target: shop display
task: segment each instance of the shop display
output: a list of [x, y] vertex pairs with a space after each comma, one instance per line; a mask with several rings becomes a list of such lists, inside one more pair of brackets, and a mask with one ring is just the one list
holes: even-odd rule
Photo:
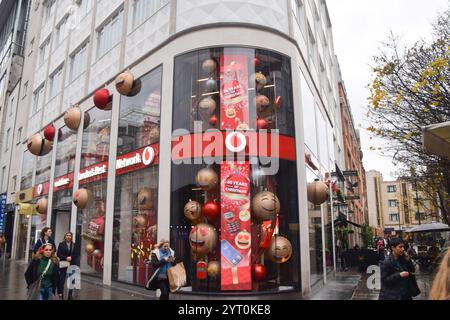
[[328, 200], [328, 186], [323, 182], [318, 179], [317, 178], [314, 182], [308, 183], [307, 188], [307, 200], [315, 205], [320, 205]]
[[255, 84], [256, 88], [258, 91], [262, 89], [267, 83], [267, 79], [265, 75], [260, 72], [257, 72], [257, 73], [251, 76], [252, 82]]
[[28, 139], [27, 146], [31, 154], [38, 156], [42, 156], [47, 155], [51, 151], [53, 146], [53, 142], [46, 139], [41, 134], [37, 133], [30, 138]]
[[134, 77], [131, 73], [127, 71], [120, 74], [116, 77], [115, 82], [116, 90], [122, 95], [128, 96], [132, 89], [133, 89]]
[[209, 201], [203, 205], [201, 209], [201, 213], [202, 215], [210, 220], [213, 220], [220, 215], [220, 205], [214, 201]]
[[205, 83], [205, 88], [207, 93], [209, 93], [213, 92], [217, 90], [217, 83], [215, 79], [209, 78]]
[[254, 264], [256, 265], [252, 265], [252, 277], [254, 281], [260, 282], [266, 280], [267, 274], [267, 270], [265, 266], [261, 264]]
[[217, 65], [217, 63], [212, 59], [206, 59], [202, 64], [202, 69], [209, 74], [210, 74], [216, 71]]
[[268, 124], [267, 120], [263, 119], [257, 119], [257, 129], [259, 130], [268, 129], [269, 127], [269, 122]]
[[93, 244], [91, 243], [93, 242], [87, 242], [85, 248], [86, 253], [91, 254], [95, 251], [95, 248]]
[[41, 214], [46, 214], [47, 212], [48, 202], [47, 198], [42, 198], [38, 200], [36, 204], [36, 211]]
[[54, 125], [48, 125], [44, 130], [44, 137], [49, 141], [53, 141], [55, 136], [55, 129]]
[[112, 97], [110, 94], [109, 90], [105, 88], [102, 89], [98, 90], [97, 90], [94, 95], [93, 100], [96, 107], [102, 110], [111, 110], [112, 106]]
[[198, 202], [194, 201], [190, 201], [185, 205], [184, 210], [184, 214], [186, 218], [187, 219], [193, 222], [193, 221], [197, 221], [202, 217], [201, 206]]
[[199, 113], [206, 119], [211, 116], [214, 112], [216, 108], [216, 102], [213, 98], [209, 97], [206, 97], [201, 100], [200, 101], [198, 105]]
[[91, 120], [90, 116], [88, 112], [85, 112], [84, 114], [84, 118], [83, 129], [86, 130], [90, 124], [90, 120]]
[[214, 127], [217, 126], [217, 125], [219, 121], [216, 115], [212, 115], [214, 116], [211, 116], [209, 120], [209, 124]]
[[92, 193], [89, 189], [81, 188], [75, 192], [73, 196], [73, 202], [77, 207], [81, 209], [85, 209], [92, 201]]
[[217, 232], [213, 226], [205, 223], [200, 223], [193, 227], [190, 233], [189, 240], [191, 246], [192, 252], [198, 256], [204, 256], [214, 250], [217, 244], [218, 237]]
[[275, 216], [279, 213], [280, 209], [280, 203], [278, 197], [273, 193], [269, 191], [264, 191], [255, 195], [252, 200], [252, 212], [257, 219], [261, 221], [270, 220], [274, 220]]
[[140, 189], [138, 193], [138, 203], [139, 209], [152, 209], [154, 208], [153, 197], [153, 193], [151, 189], [144, 187]]
[[207, 269], [207, 273], [209, 277], [213, 278], [217, 277], [220, 273], [220, 263], [217, 261], [210, 261], [208, 264]]
[[209, 168], [204, 168], [200, 170], [199, 170], [196, 176], [196, 184], [202, 189], [206, 191], [208, 191], [212, 189], [217, 185], [218, 181], [218, 177], [216, 173], [213, 169]]
[[292, 246], [289, 240], [286, 238], [282, 236], [276, 235], [278, 236], [274, 236], [271, 242], [269, 250], [267, 252], [269, 257], [273, 262], [280, 263], [284, 263], [288, 261], [291, 257], [292, 255]]

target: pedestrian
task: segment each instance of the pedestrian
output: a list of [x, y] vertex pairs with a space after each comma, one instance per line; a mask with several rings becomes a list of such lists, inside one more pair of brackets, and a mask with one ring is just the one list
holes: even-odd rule
[[385, 258], [385, 253], [384, 255], [385, 247], [384, 245], [385, 243], [383, 238], [379, 238], [378, 243], [377, 241], [378, 258], [379, 261], [383, 261]]
[[50, 243], [48, 243], [41, 246], [37, 253], [29, 265], [25, 273], [25, 277], [27, 284], [27, 289], [33, 284], [41, 278], [38, 297], [39, 300], [50, 300], [55, 295], [59, 280], [59, 261], [55, 254], [54, 246]]
[[[59, 277], [60, 275], [58, 290], [59, 298], [64, 301], [64, 286], [66, 279], [68, 267], [71, 265], [77, 265], [79, 254], [78, 247], [73, 241], [73, 235], [71, 232], [67, 232], [64, 236], [64, 240], [58, 245], [57, 256], [60, 261], [60, 268]], [[73, 300], [73, 289], [69, 289], [68, 294], [68, 300]]]
[[153, 290], [160, 289], [161, 293], [160, 300], [169, 300], [170, 287], [167, 273], [169, 268], [175, 264], [175, 253], [170, 247], [170, 243], [166, 240], [162, 239], [159, 243], [151, 253], [151, 262], [153, 267], [155, 271], [149, 281], [146, 287]]
[[400, 238], [393, 238], [390, 240], [391, 250], [391, 254], [380, 264], [381, 274], [381, 288], [379, 296], [379, 300], [411, 300], [420, 293], [414, 274], [415, 269], [411, 261], [411, 257], [405, 252], [404, 243]]
[[34, 254], [38, 253], [36, 252], [41, 248], [43, 244], [47, 244], [48, 243], [52, 244], [55, 250], [56, 250], [56, 246], [54, 241], [51, 237], [52, 233], [52, 229], [48, 227], [44, 227], [41, 231], [40, 237], [37, 241], [34, 247], [33, 252]]
[[450, 249], [448, 249], [441, 262], [437, 273], [430, 291], [429, 300], [450, 300]]
[[2, 254], [6, 254], [6, 239], [4, 235], [2, 234], [4, 233], [0, 233], [0, 259], [2, 256]]

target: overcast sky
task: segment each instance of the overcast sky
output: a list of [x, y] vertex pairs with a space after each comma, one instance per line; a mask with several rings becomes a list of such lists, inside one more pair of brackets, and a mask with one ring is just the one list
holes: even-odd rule
[[370, 147], [382, 147], [383, 141], [379, 139], [370, 139], [369, 133], [365, 130], [369, 125], [364, 121], [365, 109], [369, 92], [366, 87], [372, 78], [372, 73], [369, 66], [372, 62], [372, 57], [378, 53], [381, 46], [381, 42], [386, 40], [391, 30], [397, 35], [402, 36], [402, 44], [406, 46], [415, 42], [420, 39], [429, 39], [431, 31], [430, 23], [433, 22], [438, 13], [444, 11], [450, 4], [450, 0], [327, 0], [330, 17], [332, 22], [335, 51], [338, 57], [349, 100], [352, 108], [356, 127], [361, 126], [361, 141], [364, 154], [363, 160], [366, 171], [374, 169], [382, 172], [385, 179], [393, 179], [393, 175], [397, 169], [392, 163], [391, 158], [381, 155], [381, 151], [370, 151]]

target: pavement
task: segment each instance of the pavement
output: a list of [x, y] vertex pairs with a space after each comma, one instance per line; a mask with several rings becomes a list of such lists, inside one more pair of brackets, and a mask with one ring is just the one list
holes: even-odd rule
[[[310, 296], [303, 300], [378, 300], [379, 290], [369, 289], [367, 285], [369, 274], [361, 273], [356, 270], [350, 270], [336, 273], [334, 278], [330, 273], [328, 283], [315, 288]], [[148, 291], [143, 288], [120, 283], [114, 283], [113, 286], [105, 286], [97, 279], [82, 275], [81, 290], [75, 290], [74, 299], [77, 300], [156, 300], [155, 291]], [[4, 265], [0, 260], [0, 300], [22, 300], [26, 299], [26, 284], [24, 278], [24, 273], [27, 266], [24, 262], [18, 261], [9, 261]], [[297, 300], [302, 299], [299, 293], [285, 293], [274, 295], [256, 295], [228, 297], [209, 295], [209, 296], [180, 294], [171, 295], [171, 299], [176, 300], [214, 300], [219, 299], [223, 300], [234, 299], [256, 300], [265, 299], [273, 299], [280, 300], [293, 299]], [[417, 276], [418, 285], [422, 292], [415, 300], [426, 300], [429, 293], [432, 281], [432, 275], [418, 273]]]

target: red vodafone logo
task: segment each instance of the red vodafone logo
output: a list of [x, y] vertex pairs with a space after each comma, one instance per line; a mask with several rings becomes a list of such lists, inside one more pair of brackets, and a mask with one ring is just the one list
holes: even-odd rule
[[142, 153], [142, 163], [147, 166], [151, 164], [153, 162], [155, 155], [154, 149], [153, 148], [149, 146], [144, 149]]
[[43, 185], [41, 184], [40, 183], [37, 187], [37, 194], [40, 195], [42, 194], [43, 190]]
[[225, 141], [226, 146], [229, 151], [234, 152], [242, 152], [245, 148], [247, 144], [246, 138], [245, 135], [240, 132], [233, 132], [229, 134], [228, 134]]

